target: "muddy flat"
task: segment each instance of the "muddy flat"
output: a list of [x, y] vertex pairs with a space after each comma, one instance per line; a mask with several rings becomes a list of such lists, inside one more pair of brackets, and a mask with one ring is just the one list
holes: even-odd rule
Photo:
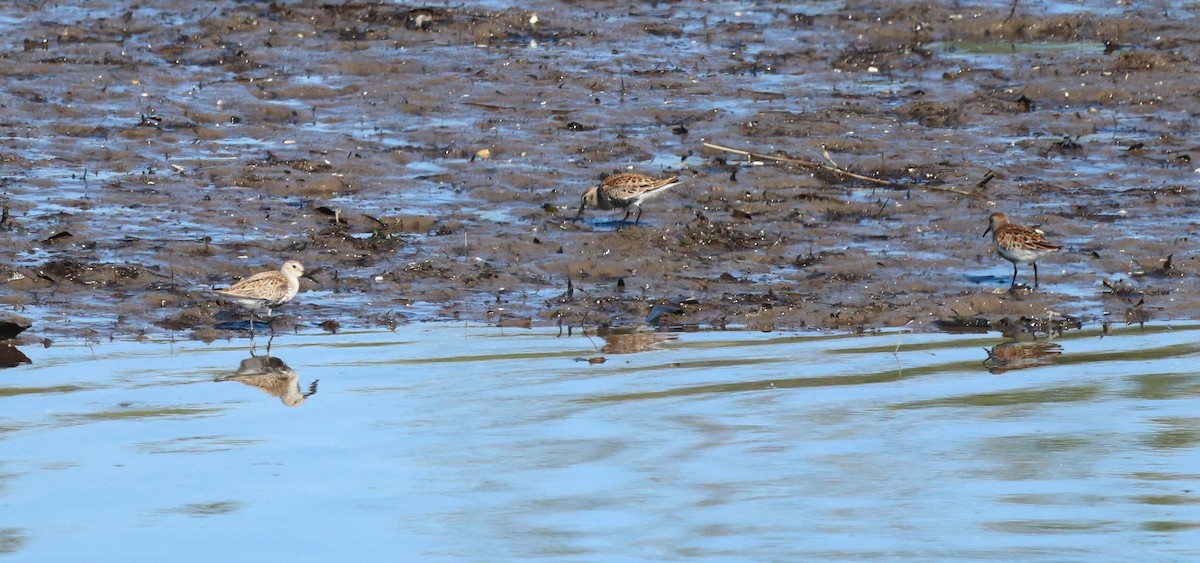
[[[294, 258], [308, 270], [299, 296], [276, 312], [276, 327], [377, 328], [424, 320], [465, 320], [515, 326], [553, 325], [863, 329], [898, 326], [930, 329], [935, 321], [1068, 315], [1089, 323], [1197, 318], [1195, 144], [1191, 128], [1200, 108], [1194, 77], [1196, 12], [1165, 2], [842, 3], [757, 6], [724, 2], [658, 2], [619, 8], [608, 2], [473, 3], [433, 8], [372, 3], [278, 4], [232, 2], [137, 4], [99, 1], [81, 7], [22, 3], [0, 8], [6, 47], [1, 69], [0, 303], [35, 324], [24, 336], [173, 334], [199, 339], [223, 338], [246, 314], [211, 291]], [[582, 193], [610, 174], [631, 171], [684, 181], [647, 203], [637, 225], [621, 221], [624, 211], [588, 209], [576, 220]], [[998, 211], [1042, 231], [1063, 250], [1038, 261], [1040, 287], [1033, 288], [1032, 266], [1022, 263], [1012, 290], [1012, 267], [984, 236], [989, 214]]]

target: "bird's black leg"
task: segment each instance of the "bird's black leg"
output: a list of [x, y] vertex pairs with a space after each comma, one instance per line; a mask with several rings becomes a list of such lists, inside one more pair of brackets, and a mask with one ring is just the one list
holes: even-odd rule
[[255, 342], [254, 335], [255, 337], [254, 320], [254, 313], [253, 309], [250, 309], [249, 314], [251, 339], [250, 346], [250, 350], [251, 356], [255, 356]]
[[1010, 285], [1010, 287], [1015, 287], [1015, 282], [1017, 275], [1017, 264], [1014, 260], [1013, 264], [1014, 270], [1012, 281]]
[[1032, 263], [1035, 275], [1035, 288], [1037, 288], [1039, 284], [1038, 281], [1037, 265], [1036, 262]]
[[631, 211], [630, 207], [626, 207], [626, 212], [621, 221], [623, 224], [627, 221], [629, 214], [630, 216]]
[[638, 210], [638, 212], [635, 221], [635, 227], [640, 221], [640, 216], [642, 212], [642, 209], [639, 204], [639, 206], [637, 206]]

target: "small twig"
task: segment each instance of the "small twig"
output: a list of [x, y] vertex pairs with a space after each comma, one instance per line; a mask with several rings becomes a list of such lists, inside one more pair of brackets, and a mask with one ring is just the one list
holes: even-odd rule
[[974, 198], [980, 198], [984, 196], [950, 187], [936, 186], [927, 186], [890, 181], [854, 173], [844, 169], [817, 162], [770, 155], [741, 150], [705, 142], [704, 146], [713, 149], [743, 155], [749, 158], [768, 160], [793, 164], [806, 168], [822, 170], [872, 183], [893, 189], [902, 190], [917, 189], [921, 190], [946, 192]]
[[976, 187], [983, 188], [990, 182], [995, 178], [994, 171], [989, 170], [984, 176], [981, 181], [976, 184]]
[[1005, 24], [1010, 21], [1014, 17], [1017, 7], [1019, 0], [1013, 0], [1012, 5], [1011, 3], [1010, 11], [1007, 17], [1003, 20]]

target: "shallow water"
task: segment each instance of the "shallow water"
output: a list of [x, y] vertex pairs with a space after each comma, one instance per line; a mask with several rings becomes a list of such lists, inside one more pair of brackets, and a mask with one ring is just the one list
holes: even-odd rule
[[636, 335], [618, 338], [557, 337], [555, 331], [421, 325], [387, 332], [278, 336], [270, 352], [296, 375], [283, 399], [229, 378], [248, 355], [245, 343], [69, 342], [23, 351], [33, 363], [0, 372], [0, 504], [0, 549], [26, 560], [213, 560], [257, 553], [274, 559], [335, 560], [352, 551], [359, 561], [407, 558], [620, 560], [695, 557], [768, 560], [892, 558], [905, 559], [1186, 559], [1200, 556], [1196, 396], [1200, 325], [1073, 332], [1052, 341], [1006, 344], [989, 336], [895, 333], [868, 335], [723, 332]]

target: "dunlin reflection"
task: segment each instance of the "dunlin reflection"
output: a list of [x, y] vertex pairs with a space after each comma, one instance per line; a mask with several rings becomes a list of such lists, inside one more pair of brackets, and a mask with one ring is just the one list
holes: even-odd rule
[[270, 356], [253, 356], [241, 361], [237, 372], [232, 375], [219, 377], [214, 381], [236, 381], [259, 389], [280, 399], [284, 405], [291, 407], [299, 406], [309, 397], [316, 393], [319, 380], [315, 380], [310, 384], [307, 392], [303, 392], [299, 383], [298, 374], [279, 358]]

